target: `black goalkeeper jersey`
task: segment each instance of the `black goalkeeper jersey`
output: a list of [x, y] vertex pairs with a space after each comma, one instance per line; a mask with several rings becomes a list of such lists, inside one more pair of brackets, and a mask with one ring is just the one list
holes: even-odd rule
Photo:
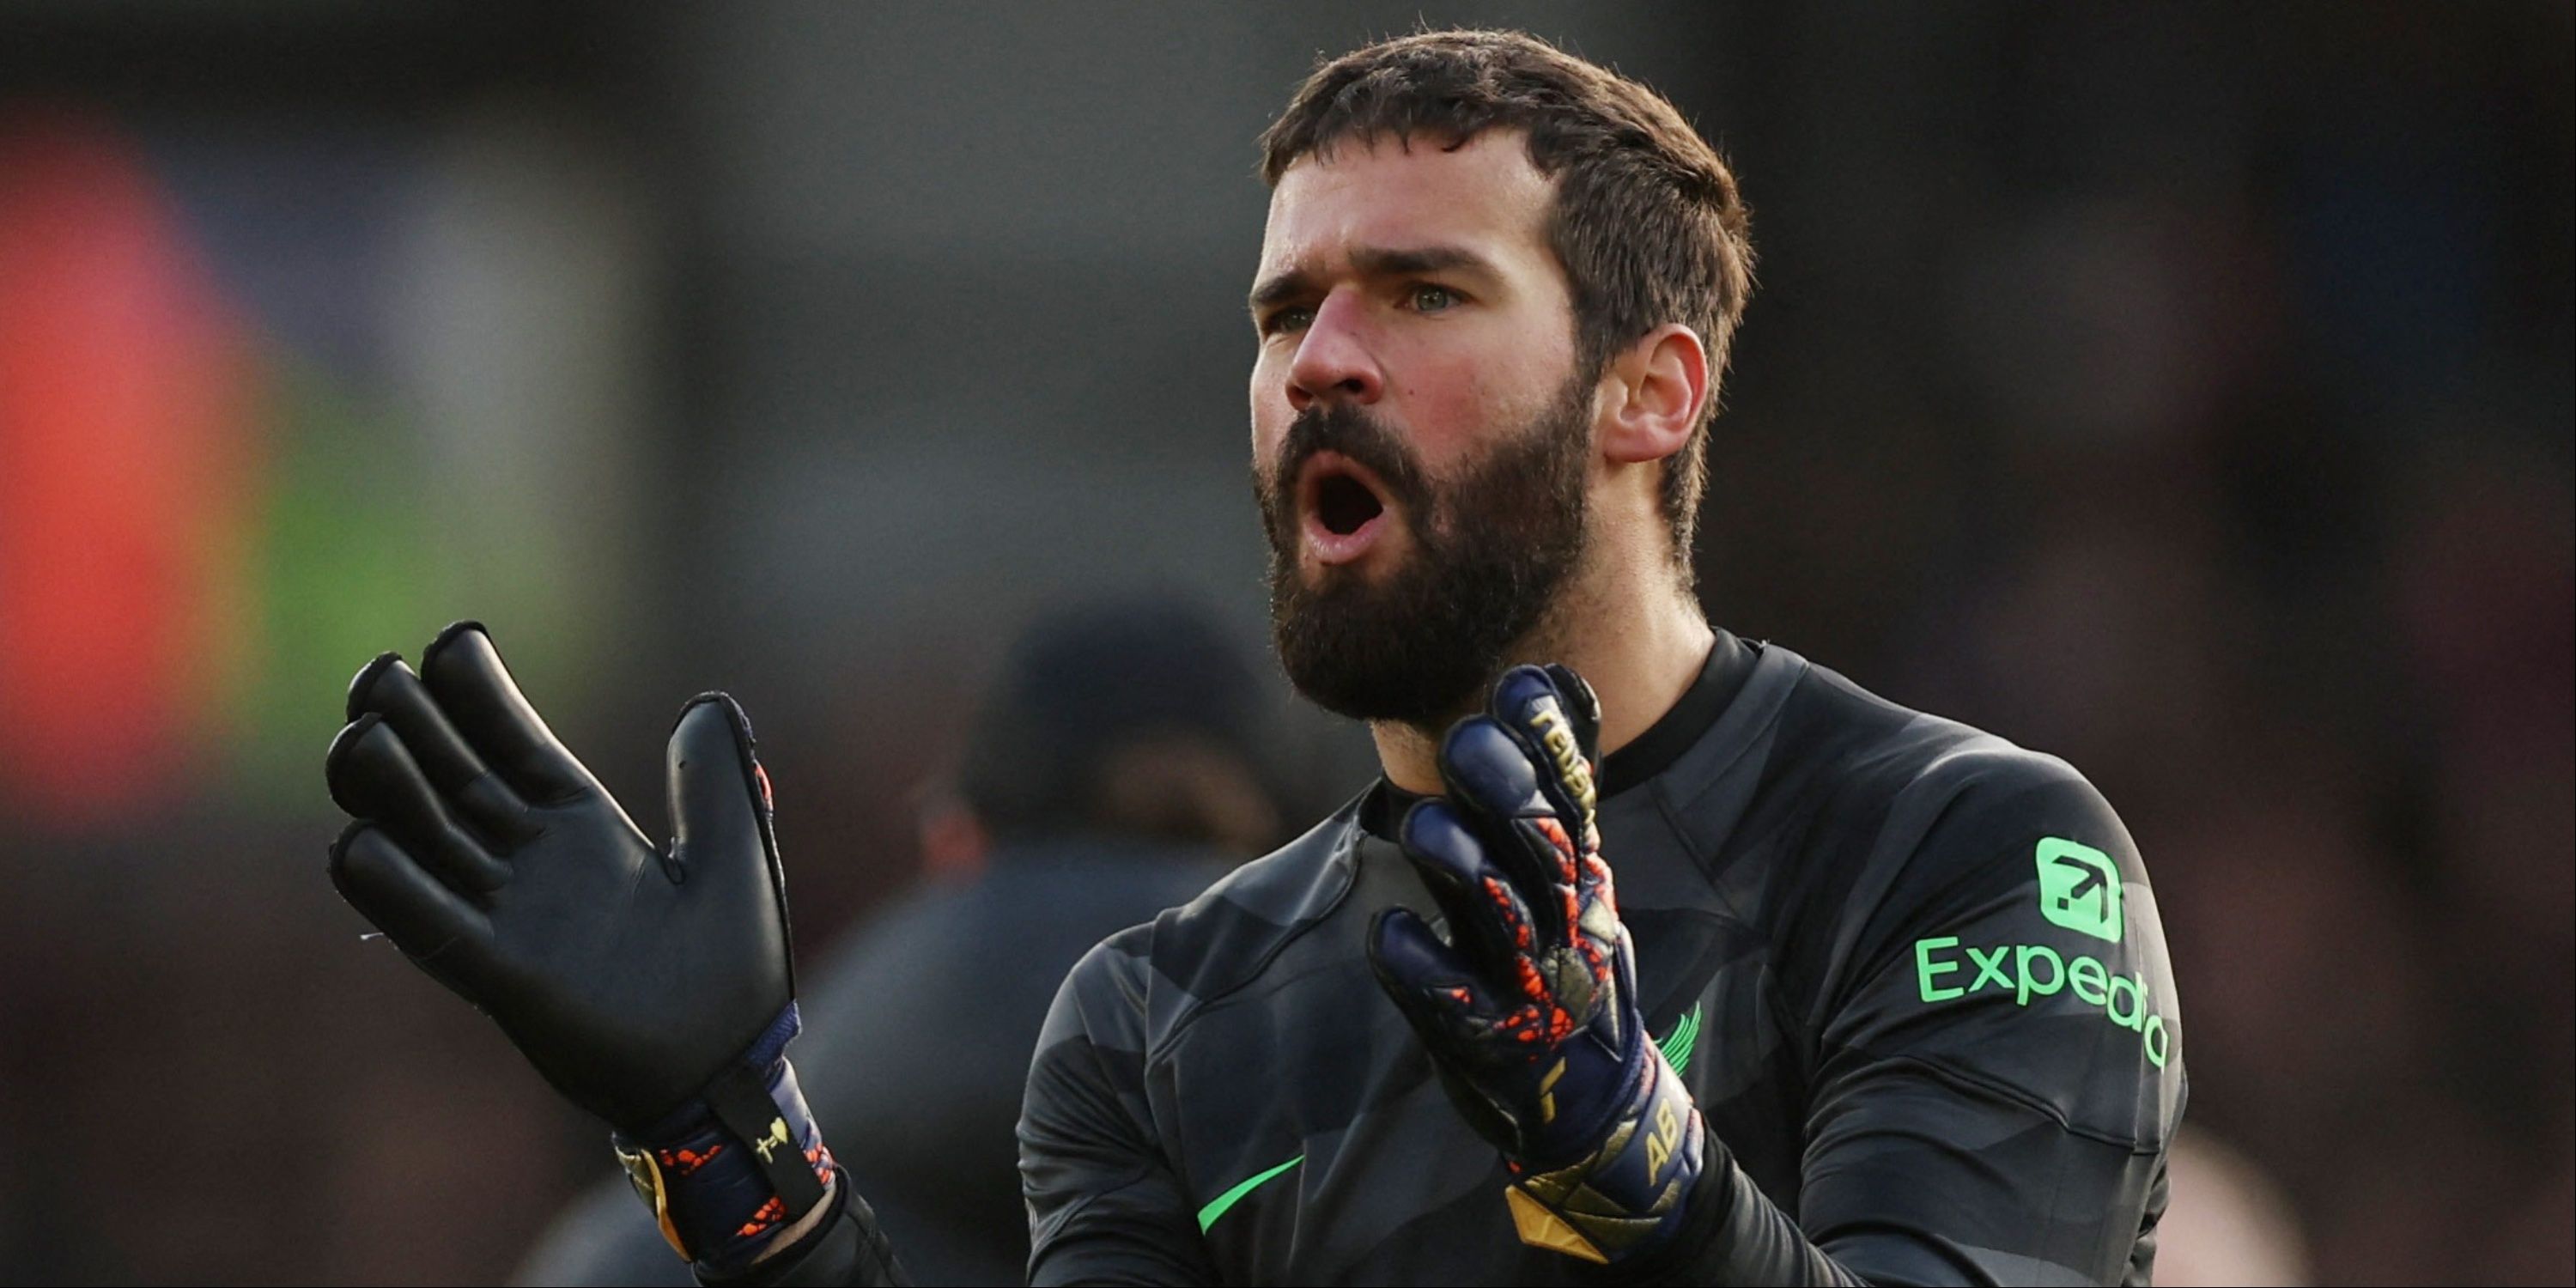
[[[1191, 903], [1104, 941], [1066, 979], [1035, 1052], [1019, 1130], [1035, 1283], [2145, 1282], [2164, 1199], [2164, 1156], [2186, 1099], [2179, 1014], [2154, 900], [2131, 838], [2094, 788], [2062, 761], [1882, 700], [1790, 651], [1721, 636], [1694, 689], [1645, 735], [1605, 759], [1598, 824], [1635, 955], [1645, 1021], [1703, 1110], [1709, 1161], [1678, 1235], [1641, 1261], [1600, 1268], [1520, 1243], [1505, 1203], [1502, 1160], [1452, 1108], [1413, 1033], [1373, 979], [1362, 945], [1374, 913], [1396, 903], [1436, 920], [1438, 907], [1387, 835], [1400, 803], [1383, 783], [1283, 850], [1234, 872]], [[799, 1267], [798, 1279], [870, 1274], [832, 1257]]]

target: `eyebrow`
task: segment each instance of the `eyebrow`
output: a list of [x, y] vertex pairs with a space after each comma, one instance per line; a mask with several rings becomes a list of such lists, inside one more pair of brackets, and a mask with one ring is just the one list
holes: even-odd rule
[[[1472, 251], [1454, 245], [1402, 249], [1365, 247], [1351, 251], [1350, 260], [1362, 276], [1385, 277], [1435, 273], [1462, 269], [1491, 278], [1500, 275], [1493, 262]], [[1292, 269], [1260, 282], [1250, 294], [1247, 307], [1256, 313], [1291, 299], [1314, 293], [1314, 276], [1303, 269]]]

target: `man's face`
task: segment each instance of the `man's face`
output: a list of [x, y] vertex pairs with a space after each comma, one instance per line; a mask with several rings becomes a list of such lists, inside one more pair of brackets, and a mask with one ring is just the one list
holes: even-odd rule
[[1570, 290], [1544, 235], [1553, 188], [1529, 163], [1519, 134], [1494, 130], [1451, 152], [1431, 140], [1344, 142], [1327, 162], [1310, 157], [1289, 168], [1275, 189], [1251, 308], [1261, 344], [1251, 386], [1255, 486], [1270, 543], [1274, 634], [1291, 681], [1320, 705], [1357, 718], [1429, 725], [1468, 707], [1514, 643], [1539, 626], [1583, 549], [1594, 383], [1576, 368]]

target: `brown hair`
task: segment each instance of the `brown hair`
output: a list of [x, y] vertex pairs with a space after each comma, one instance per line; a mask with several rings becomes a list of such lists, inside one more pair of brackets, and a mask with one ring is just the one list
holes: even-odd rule
[[1299, 87], [1284, 113], [1261, 137], [1263, 179], [1273, 186], [1290, 166], [1308, 155], [1327, 156], [1339, 142], [1384, 133], [1407, 145], [1417, 133], [1458, 148], [1486, 129], [1522, 130], [1533, 167], [1558, 183], [1547, 235], [1570, 281], [1579, 361], [1595, 376], [1610, 357], [1656, 327], [1675, 320], [1694, 328], [1709, 351], [1711, 396], [1688, 442], [1668, 463], [1660, 494], [1678, 565], [1687, 581], [1697, 512], [1706, 477], [1705, 445], [1732, 336], [1753, 285], [1749, 216], [1727, 164], [1668, 101], [1649, 88], [1519, 31], [1449, 30], [1389, 39], [1322, 64]]

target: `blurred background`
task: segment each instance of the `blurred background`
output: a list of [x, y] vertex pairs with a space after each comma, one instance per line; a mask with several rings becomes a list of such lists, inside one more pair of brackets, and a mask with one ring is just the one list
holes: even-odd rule
[[[2570, 5], [1746, 5], [850, 6], [14, 1], [0, 5], [0, 1239], [0, 1277], [27, 1282], [459, 1282], [505, 1277], [562, 1204], [611, 1168], [599, 1128], [559, 1105], [490, 1028], [361, 932], [322, 874], [338, 821], [318, 772], [352, 671], [463, 616], [484, 619], [565, 739], [655, 828], [662, 734], [689, 693], [729, 687], [759, 722], [809, 952], [924, 878], [920, 806], [952, 770], [1005, 642], [1044, 607], [1138, 589], [1197, 598], [1262, 657], [1261, 543], [1246, 480], [1247, 288], [1266, 204], [1251, 142], [1315, 58], [1427, 21], [1522, 26], [1656, 84], [1732, 156], [1753, 206], [1762, 271], [1716, 428], [1700, 572], [1715, 621], [1794, 648], [1880, 692], [2072, 759], [2118, 806], [2151, 865], [2185, 1003], [2192, 1095], [2174, 1219], [2325, 1282], [2574, 1278], [2576, 683]], [[1368, 781], [1365, 739], [1296, 704], [1264, 664], [1282, 826], [1297, 830]]]

